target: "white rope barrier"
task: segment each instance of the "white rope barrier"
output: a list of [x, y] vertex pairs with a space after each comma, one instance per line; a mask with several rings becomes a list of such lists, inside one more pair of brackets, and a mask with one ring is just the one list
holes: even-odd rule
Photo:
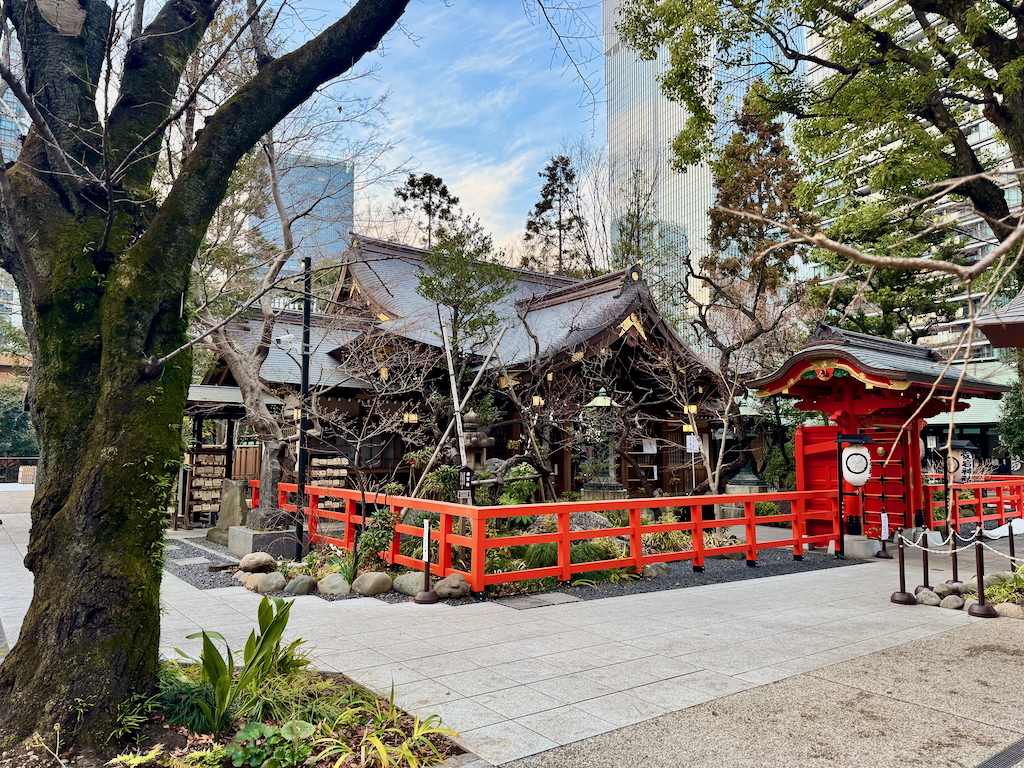
[[[974, 541], [957, 548], [936, 549], [922, 546], [908, 539], [900, 533], [899, 538], [908, 546], [919, 550], [926, 551], [932, 554], [941, 555], [948, 555], [969, 550], [974, 547]], [[942, 544], [948, 544], [953, 535], [951, 534]], [[921, 539], [926, 538], [922, 535]]]

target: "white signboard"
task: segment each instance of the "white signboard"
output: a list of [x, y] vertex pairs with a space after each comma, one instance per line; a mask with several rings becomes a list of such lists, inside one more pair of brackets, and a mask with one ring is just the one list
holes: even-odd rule
[[697, 436], [693, 434], [686, 434], [686, 449], [688, 453], [694, 454], [700, 452], [700, 443]]
[[460, 503], [470, 503], [472, 500], [472, 490], [459, 490], [458, 493], [458, 499]]
[[926, 445], [928, 449], [935, 449], [937, 446], [937, 436], [933, 435], [928, 435], [930, 436], [926, 436]]
[[889, 517], [887, 513], [881, 513], [881, 538], [887, 540], [890, 535], [889, 521]]

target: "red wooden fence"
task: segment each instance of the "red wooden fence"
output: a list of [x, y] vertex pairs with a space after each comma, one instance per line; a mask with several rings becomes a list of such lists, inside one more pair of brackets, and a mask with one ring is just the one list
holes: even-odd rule
[[[810, 491], [755, 494], [648, 498], [482, 507], [337, 488], [306, 486], [310, 506], [304, 509], [311, 541], [331, 544], [350, 550], [364, 517], [357, 512], [359, 503], [389, 505], [397, 512], [410, 509], [437, 513], [441, 519], [430, 535], [439, 545], [438, 557], [430, 565], [431, 573], [441, 577], [461, 572], [475, 592], [483, 589], [485, 585], [550, 577], [569, 582], [575, 574], [626, 567], [639, 571], [647, 564], [691, 559], [694, 566], [703, 567], [706, 557], [740, 552], [753, 563], [761, 549], [791, 547], [794, 555], [803, 555], [805, 545], [824, 545], [838, 538], [838, 509], [835, 491]], [[484, 572], [487, 549], [551, 542], [558, 543], [558, 560], [555, 566], [491, 574]], [[573, 542], [609, 537], [629, 537], [629, 553], [623, 558], [572, 564], [569, 551]], [[499, 518], [557, 515], [556, 532], [495, 537], [487, 531], [487, 522]], [[570, 531], [570, 514], [588, 511], [601, 512], [614, 510], [628, 511], [629, 525], [611, 528]], [[644, 554], [642, 544], [643, 534], [681, 530], [692, 534], [692, 550]], [[422, 537], [422, 528], [399, 523], [390, 552], [386, 553], [386, 562], [423, 570], [422, 560], [400, 554], [400, 535]], [[746, 541], [726, 546], [706, 547], [703, 532], [742, 525]], [[689, 509], [691, 522], [642, 522], [643, 510], [673, 507]], [[784, 521], [792, 522], [792, 536], [781, 540], [757, 541], [757, 524]], [[710, 505], [743, 503], [743, 517], [708, 520], [702, 519], [702, 507]], [[791, 502], [791, 513], [771, 516], [754, 516], [756, 502]], [[807, 536], [807, 521], [824, 519], [820, 507], [823, 500], [829, 504], [825, 519], [831, 522], [830, 531]], [[279, 487], [279, 508], [295, 511], [297, 506], [287, 498], [297, 492], [297, 485], [281, 483]], [[466, 547], [471, 554], [468, 573], [453, 566], [452, 547]], [[342, 522], [338, 537], [320, 533], [321, 521]], [[344, 510], [329, 510], [320, 508], [322, 498], [344, 499]], [[459, 517], [469, 520], [469, 535], [456, 534], [454, 524]], [[254, 508], [259, 502], [258, 481], [252, 481]], [[808, 501], [817, 502], [818, 509], [808, 510]]]
[[[947, 503], [942, 498], [932, 500], [933, 492], [941, 492], [945, 489], [941, 483], [924, 485], [928, 506], [929, 528], [952, 526], [958, 526], [962, 524], [996, 521], [1002, 526], [1010, 518], [1024, 517], [1024, 476], [986, 476], [980, 481], [950, 485], [949, 520], [936, 519], [935, 512], [945, 513]], [[960, 498], [960, 491], [969, 491], [968, 498]], [[932, 479], [942, 476], [928, 475]]]

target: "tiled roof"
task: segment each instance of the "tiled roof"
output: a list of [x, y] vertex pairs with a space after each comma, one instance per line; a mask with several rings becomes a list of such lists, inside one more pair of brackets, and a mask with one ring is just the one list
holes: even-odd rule
[[822, 324], [799, 351], [779, 369], [770, 375], [750, 382], [750, 387], [763, 387], [771, 385], [780, 380], [795, 362], [829, 356], [835, 356], [851, 360], [867, 373], [901, 381], [909, 381], [916, 384], [930, 386], [938, 382], [940, 390], [949, 391], [955, 388], [976, 393], [1001, 393], [1009, 390], [1007, 386], [969, 375], [963, 375], [960, 367], [950, 363], [940, 354], [931, 348], [844, 330], [833, 326]]
[[1024, 291], [1023, 291], [1006, 305], [978, 318], [975, 322], [976, 327], [983, 332], [995, 348], [1008, 348], [1024, 346]]
[[[517, 279], [511, 293], [494, 308], [506, 329], [497, 355], [505, 365], [514, 366], [536, 357], [542, 358], [574, 349], [618, 323], [643, 304], [646, 287], [639, 269], [617, 271], [586, 281], [518, 269], [511, 270]], [[434, 346], [440, 346], [437, 307], [416, 293], [420, 273], [425, 269], [422, 250], [358, 236], [349, 255], [349, 269], [363, 296], [370, 301], [382, 316], [379, 328]], [[482, 354], [489, 345], [482, 339], [478, 349]]]

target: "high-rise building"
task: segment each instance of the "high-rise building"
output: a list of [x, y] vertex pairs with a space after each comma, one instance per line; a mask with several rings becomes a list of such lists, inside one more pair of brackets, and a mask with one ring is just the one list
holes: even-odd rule
[[[10, 89], [6, 88], [0, 99], [0, 147], [5, 161], [11, 162], [20, 155], [22, 144], [21, 138], [28, 133], [29, 119], [26, 111]], [[12, 277], [0, 269], [0, 316], [20, 326], [21, 322], [21, 312], [17, 288]]]
[[[290, 216], [299, 216], [292, 225], [295, 249], [285, 268], [286, 274], [300, 270], [302, 259], [308, 251], [314, 263], [324, 259], [338, 257], [348, 249], [353, 225], [354, 193], [354, 167], [351, 162], [319, 156], [284, 153], [279, 158], [279, 184], [285, 208]], [[271, 213], [267, 220], [256, 224], [265, 238], [279, 247], [283, 246], [280, 223], [272, 206]]]
[[[685, 308], [681, 307], [678, 286], [687, 273], [686, 263], [697, 264], [708, 254], [709, 210], [714, 206], [716, 193], [711, 166], [706, 161], [678, 173], [671, 166], [671, 143], [684, 127], [689, 116], [685, 105], [669, 100], [661, 90], [659, 78], [669, 64], [667, 51], [652, 61], [644, 61], [620, 39], [615, 27], [619, 19], [620, 0], [602, 0], [603, 19], [609, 180], [613, 247], [619, 234], [620, 223], [641, 214], [645, 217], [657, 255], [647, 271], [648, 280], [664, 305], [676, 321], [685, 318]], [[749, 71], [742, 78], [720, 69], [716, 74], [720, 88], [715, 109], [723, 128], [741, 106], [747, 83], [751, 80]], [[728, 139], [728, 131], [715, 132], [718, 145]]]

